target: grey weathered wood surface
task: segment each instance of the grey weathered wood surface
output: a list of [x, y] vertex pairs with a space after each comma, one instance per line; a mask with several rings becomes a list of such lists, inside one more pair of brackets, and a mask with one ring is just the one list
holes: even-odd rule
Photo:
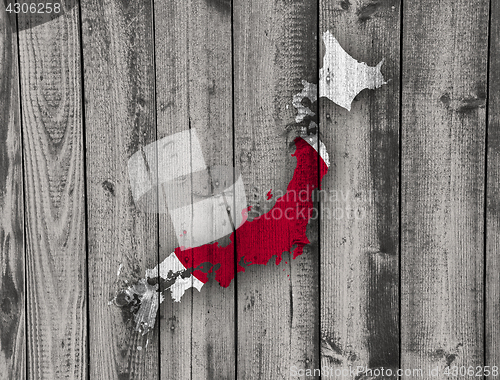
[[399, 264], [399, 211], [398, 207], [399, 181], [399, 139], [400, 1], [371, 2], [364, 1], [321, 2], [320, 32], [331, 31], [345, 50], [357, 60], [374, 67], [383, 59], [382, 73], [389, 83], [375, 90], [365, 90], [355, 98], [350, 112], [323, 97], [320, 102], [320, 129], [325, 143], [331, 154], [332, 168], [325, 178], [323, 187], [328, 192], [322, 205], [321, 244], [321, 335], [323, 348], [322, 365], [340, 369], [360, 366], [374, 370], [381, 367], [396, 370], [399, 365]]
[[[221, 165], [231, 168], [233, 164], [232, 120], [231, 3], [224, 1], [175, 0], [171, 1], [155, 1], [156, 74], [158, 139], [182, 131], [191, 129], [194, 138], [199, 139], [205, 163], [209, 168]], [[161, 342], [161, 376], [167, 378], [189, 379], [234, 378], [235, 364], [234, 284], [224, 290], [213, 280], [204, 285], [200, 293], [194, 289], [188, 289], [180, 304], [167, 301], [162, 307], [160, 326]], [[167, 213], [161, 213], [160, 218], [160, 261], [170, 254], [179, 245]], [[159, 195], [176, 199], [179, 194], [167, 193]], [[213, 220], [214, 226], [221, 221]]]
[[[157, 135], [158, 139], [189, 129], [189, 116], [187, 106], [189, 102], [188, 61], [188, 36], [189, 28], [187, 10], [189, 2], [175, 1], [154, 1], [155, 37], [156, 93]], [[169, 302], [164, 303], [161, 307], [160, 327], [161, 375], [167, 378], [191, 379], [191, 329], [193, 316], [192, 309], [192, 291], [189, 290], [183, 297], [181, 304]], [[159, 251], [161, 261], [169, 255], [177, 245], [174, 228], [167, 214], [159, 214]], [[158, 197], [175, 197], [179, 194], [162, 194]]]
[[19, 43], [24, 172], [26, 251], [26, 283], [31, 285], [26, 289], [27, 347], [28, 377], [34, 379], [85, 379], [87, 375], [87, 315], [85, 197], [81, 61], [79, 32], [80, 24], [78, 8], [70, 8], [65, 15], [32, 28], [26, 27], [31, 23], [38, 23], [37, 18], [48, 19], [49, 15], [19, 15]]
[[[447, 365], [499, 365], [500, 260], [498, 256], [499, 136], [500, 88], [499, 3], [487, 0], [430, 2], [345, 0], [332, 1], [150, 0], [139, 2], [116, 0], [67, 0], [61, 17], [19, 15], [19, 25], [2, 10], [0, 43], [0, 250], [0, 379], [271, 379], [292, 378], [289, 367], [306, 368], [361, 366], [372, 368], [431, 368]], [[200, 291], [190, 289], [178, 304], [168, 300], [162, 305], [154, 331], [144, 338], [134, 331], [130, 317], [108, 303], [118, 289], [140, 278], [179, 245], [168, 213], [145, 213], [133, 204], [126, 163], [132, 154], [154, 141], [187, 129], [196, 130], [207, 165], [234, 165], [242, 173], [249, 203], [259, 215], [269, 210], [277, 199], [266, 200], [267, 191], [284, 191], [293, 174], [295, 159], [290, 156], [290, 144], [308, 122], [297, 124], [291, 100], [302, 89], [301, 80], [317, 83], [324, 47], [319, 39], [329, 29], [351, 56], [372, 66], [385, 58], [382, 71], [389, 84], [358, 94], [350, 113], [325, 99], [313, 105], [332, 164], [322, 184], [328, 195], [321, 204], [323, 219], [308, 226], [310, 244], [296, 261], [285, 254], [281, 265], [250, 266], [224, 290], [213, 279]], [[179, 194], [159, 192], [158, 197], [174, 198]], [[342, 207], [343, 219], [335, 212]]]
[[488, 0], [472, 1], [442, 1], [438, 3], [404, 2], [403, 17], [402, 179], [401, 254], [402, 263], [401, 314], [402, 366], [408, 368], [422, 368], [425, 372], [423, 378], [432, 378], [427, 372], [428, 368], [443, 367], [450, 364], [461, 366], [483, 366], [484, 312], [484, 225], [485, 151], [488, 39]]
[[0, 162], [0, 345], [0, 380], [26, 379], [25, 365], [26, 367], [25, 306], [25, 282], [24, 235], [23, 176], [20, 113], [20, 105], [16, 18], [7, 14], [4, 5], [0, 5]]
[[[289, 2], [260, 0], [251, 2], [245, 1], [234, 1], [234, 42], [235, 161], [242, 174], [249, 203], [253, 208], [250, 213], [250, 217], [261, 215], [269, 210], [276, 201], [276, 196], [267, 201], [266, 195], [271, 189], [274, 194], [283, 194], [286, 190], [296, 164], [289, 148], [300, 131], [300, 125], [295, 124], [295, 110], [292, 105], [292, 96], [302, 91], [301, 81], [317, 82], [317, 53], [316, 49], [317, 7], [315, 2]], [[317, 232], [315, 227], [309, 237], [312, 243], [296, 261], [286, 252], [280, 265], [276, 266], [273, 258], [267, 266], [251, 266], [236, 276], [237, 296], [237, 367], [238, 379], [266, 379], [289, 378], [290, 367], [295, 365], [299, 368], [319, 368], [319, 333]]]
[[147, 213], [135, 207], [130, 189], [127, 163], [130, 156], [150, 143], [156, 141], [155, 114], [156, 110], [152, 5], [149, 1], [128, 3], [114, 0], [102, 1], [87, 0], [81, 2], [83, 51], [86, 154], [89, 287], [89, 349], [90, 359], [90, 377], [112, 379], [152, 379], [159, 375], [159, 329], [144, 337], [134, 331], [132, 316], [124, 313], [118, 308], [108, 304], [118, 289], [143, 277], [145, 268], [154, 268], [158, 262], [157, 234], [158, 218], [155, 213]]
[[500, 178], [500, 5], [499, 1], [492, 1], [490, 13], [491, 24], [490, 29], [490, 46], [488, 102], [487, 159], [486, 228], [486, 253], [485, 257], [486, 279], [485, 310], [486, 314], [485, 339], [485, 365], [491, 366], [500, 363], [500, 266], [500, 257], [499, 253], [500, 247]]

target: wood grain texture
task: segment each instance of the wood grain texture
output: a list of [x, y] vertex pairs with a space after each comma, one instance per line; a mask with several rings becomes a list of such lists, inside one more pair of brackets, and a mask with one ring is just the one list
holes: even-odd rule
[[[321, 99], [320, 129], [333, 164], [323, 183], [328, 195], [322, 205], [321, 234], [321, 335], [323, 348], [322, 365], [345, 370], [359, 366], [374, 370], [381, 367], [394, 370], [399, 367], [399, 285], [398, 244], [399, 212], [398, 206], [399, 178], [399, 68], [400, 1], [394, 0], [372, 2], [358, 0], [350, 1], [321, 2], [320, 30], [322, 34], [329, 30], [347, 53], [360, 62], [375, 66], [383, 59], [382, 74], [388, 83], [375, 90], [364, 90], [355, 98], [350, 112], [326, 98]], [[322, 58], [326, 47], [322, 41]], [[362, 76], [355, 79], [363, 84]]]
[[159, 341], [158, 322], [153, 331], [144, 336], [135, 331], [135, 325], [130, 314], [108, 303], [115, 295], [118, 290], [126, 287], [144, 277], [146, 269], [153, 268], [157, 265], [158, 255], [157, 239], [158, 217], [136, 205], [132, 196], [130, 183], [136, 179], [130, 177], [127, 167], [129, 158], [135, 153], [156, 140], [154, 55], [152, 5], [151, 1], [131, 2], [116, 0], [84, 0], [82, 4], [82, 29], [85, 89], [85, 108], [87, 159], [89, 270], [89, 307], [90, 321], [89, 338], [91, 365], [90, 372], [91, 379], [156, 379], [159, 375]]
[[[155, 28], [156, 44], [158, 139], [189, 129], [200, 142], [204, 161], [209, 168], [218, 165], [228, 166], [231, 172], [233, 163], [232, 128], [231, 3], [226, 1], [193, 0], [183, 1], [155, 1]], [[167, 297], [162, 309], [161, 332], [161, 376], [167, 378], [190, 379], [234, 379], [235, 363], [234, 324], [234, 287], [222, 288], [212, 277], [200, 292], [190, 289], [182, 298], [180, 304], [175, 304]], [[160, 214], [160, 261], [170, 254], [179, 244], [175, 236], [172, 223], [167, 214]], [[175, 199], [179, 194], [170, 192], [159, 196]], [[213, 229], [222, 221], [213, 219]]]
[[[318, 83], [316, 41], [318, 9], [316, 1], [246, 1], [234, 0], [234, 13], [235, 161], [243, 176], [247, 197], [251, 207], [250, 218], [261, 215], [270, 210], [279, 196], [285, 193], [297, 163], [290, 155], [295, 150], [293, 140], [307, 124], [295, 124], [296, 111], [292, 105], [293, 96], [303, 91], [302, 80]], [[284, 253], [282, 263], [276, 267], [274, 258], [265, 266], [253, 265], [237, 275], [237, 321], [238, 325], [237, 374], [239, 379], [266, 379], [291, 378], [290, 368], [295, 365], [298, 369], [319, 368], [319, 328], [317, 223], [309, 226], [307, 234], [311, 243], [296, 260], [292, 260], [288, 253]], [[266, 195], [271, 189], [274, 196], [268, 201]]]
[[439, 367], [442, 371], [446, 365], [467, 366], [483, 365], [484, 271], [484, 234], [485, 108], [487, 87], [488, 1], [477, 1], [404, 2], [402, 152], [402, 308], [401, 313], [402, 367], [424, 369], [423, 379], [430, 378], [427, 369]]
[[[156, 67], [157, 119], [157, 139], [189, 129], [189, 114], [187, 105], [189, 104], [188, 77], [188, 35], [187, 2], [158, 0], [154, 1]], [[192, 352], [191, 348], [192, 304], [193, 293], [189, 289], [183, 296], [180, 304], [172, 302], [167, 298], [160, 308], [160, 368], [161, 374], [164, 378], [191, 379], [191, 364]], [[159, 214], [159, 243], [160, 261], [167, 256], [178, 246], [174, 228], [168, 214]], [[174, 197], [180, 194], [174, 193], [169, 196]], [[168, 195], [158, 194], [164, 197]]]
[[500, 3], [492, 0], [491, 5], [490, 52], [489, 50], [490, 62], [488, 97], [489, 101], [487, 140], [487, 163], [486, 234], [486, 254], [485, 258], [486, 278], [485, 310], [486, 314], [485, 339], [485, 366], [500, 366], [500, 322], [498, 317], [500, 313], [500, 259], [499, 255], [500, 243], [500, 126]]
[[[220, 165], [227, 167], [232, 175], [233, 158], [232, 81], [231, 8], [229, 1], [219, 0], [194, 0], [189, 3], [189, 53], [187, 57], [189, 64], [188, 70], [189, 92], [188, 106], [191, 129], [196, 129], [202, 148], [204, 159], [209, 168]], [[234, 284], [226, 288], [221, 287], [215, 280], [215, 272], [200, 292], [193, 290], [192, 358], [192, 379], [201, 380], [235, 379], [235, 319]], [[224, 222], [211, 215], [206, 216], [212, 219], [214, 231]], [[228, 239], [221, 238], [219, 244], [228, 244]], [[229, 183], [234, 183], [235, 178], [230, 174]], [[216, 180], [213, 176], [212, 182], [216, 185]]]
[[[0, 379], [295, 379], [291, 370], [320, 368], [423, 369], [422, 373], [407, 378], [435, 379], [427, 369], [454, 366], [500, 365], [500, 257], [500, 184], [500, 3], [494, 0], [443, 0], [436, 2], [389, 0], [144, 0], [66, 0], [60, 15], [19, 15], [19, 26], [0, 4], [0, 341]], [[292, 155], [294, 138], [308, 129], [311, 120], [317, 122], [332, 165], [324, 178], [320, 221], [311, 221], [306, 232], [311, 243], [295, 261], [285, 252], [281, 263], [246, 267], [227, 288], [222, 288], [211, 273], [201, 292], [191, 289], [175, 304], [167, 291], [153, 331], [144, 336], [134, 331], [133, 316], [109, 303], [118, 290], [137, 281], [180, 245], [166, 202], [194, 192], [194, 176], [186, 175], [183, 191], [166, 191], [163, 186], [145, 210], [133, 200], [127, 163], [131, 156], [157, 140], [187, 130], [199, 140], [207, 167], [222, 165], [242, 173], [251, 219], [270, 210], [293, 176], [296, 160]], [[325, 98], [310, 107], [317, 115], [296, 124], [292, 97], [303, 89], [302, 80], [316, 84], [326, 47], [318, 39], [328, 29], [350, 56], [373, 67], [383, 59], [382, 72], [388, 83], [377, 89], [360, 92], [349, 112]], [[190, 174], [193, 160], [185, 159], [179, 169]], [[214, 230], [223, 222], [206, 213]]]
[[0, 7], [0, 380], [26, 379], [25, 303], [25, 282], [24, 217], [22, 152], [21, 139], [20, 106], [16, 20], [14, 16], [9, 16], [3, 4]]
[[[23, 132], [27, 265], [26, 276], [27, 290], [27, 344], [28, 378], [33, 379], [85, 379], [87, 375], [87, 359], [86, 355], [87, 323], [86, 279], [84, 151], [83, 143], [79, 27], [78, 8], [73, 8], [63, 16], [32, 29], [24, 24], [36, 23], [36, 17], [51, 17], [47, 14], [39, 15], [19, 14], [18, 21], [20, 25], [19, 40]], [[69, 8], [73, 5], [62, 3]]]
[[[399, 134], [400, 0], [374, 1], [356, 0], [352, 1], [321, 1], [320, 26], [321, 35], [329, 30], [348, 54], [360, 62], [375, 66], [383, 59], [382, 74], [388, 83], [375, 90], [364, 90], [355, 98], [350, 112], [324, 97], [320, 101], [320, 129], [332, 162], [332, 168], [324, 180], [325, 195], [321, 215], [321, 315], [322, 365], [340, 370], [360, 366], [374, 370], [381, 367], [395, 371], [399, 365], [399, 241], [398, 231], [399, 225]], [[322, 41], [321, 57], [325, 56], [325, 46]], [[361, 76], [352, 80], [364, 83]]]

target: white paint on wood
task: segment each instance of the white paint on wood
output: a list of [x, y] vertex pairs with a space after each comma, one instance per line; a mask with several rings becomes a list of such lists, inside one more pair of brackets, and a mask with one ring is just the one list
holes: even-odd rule
[[[352, 102], [357, 95], [364, 89], [376, 89], [387, 83], [384, 78], [380, 70], [384, 60], [380, 61], [378, 65], [374, 67], [369, 66], [365, 63], [359, 62], [347, 53], [329, 30], [322, 35], [326, 50], [323, 62], [323, 66], [320, 70], [319, 77], [319, 96], [327, 98], [338, 105], [350, 111]], [[307, 116], [314, 116], [315, 114], [311, 109], [302, 103], [304, 99], [309, 99], [312, 105], [317, 99], [318, 88], [316, 84], [310, 83], [302, 79], [303, 90], [299, 93], [293, 96], [292, 105], [298, 110], [295, 120], [298, 124]]]
[[157, 278], [158, 276], [165, 280], [169, 280], [177, 277], [174, 284], [168, 288], [171, 291], [172, 299], [178, 303], [186, 290], [193, 287], [200, 291], [204, 283], [202, 282], [192, 275], [186, 278], [182, 278], [180, 274], [187, 270], [186, 269], [175, 253], [171, 253], [160, 265], [152, 269], [146, 270], [146, 278]]
[[326, 97], [340, 106], [350, 111], [352, 102], [357, 95], [364, 89], [376, 89], [387, 83], [384, 79], [380, 70], [384, 60], [374, 67], [370, 67], [365, 63], [359, 62], [348, 54], [342, 47], [330, 31], [326, 31], [323, 35], [323, 39], [326, 49], [322, 68], [320, 70], [320, 76], [319, 87], [320, 97]]

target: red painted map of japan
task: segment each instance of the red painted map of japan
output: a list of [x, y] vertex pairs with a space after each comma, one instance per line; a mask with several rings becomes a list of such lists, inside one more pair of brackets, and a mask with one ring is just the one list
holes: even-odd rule
[[211, 266], [208, 271], [214, 270], [216, 274], [215, 278], [223, 287], [227, 287], [235, 276], [235, 267], [239, 273], [246, 270], [239, 264], [243, 258], [246, 265], [266, 265], [272, 257], [276, 255], [276, 265], [281, 262], [283, 252], [290, 252], [294, 246], [293, 259], [302, 254], [304, 245], [309, 243], [306, 233], [306, 227], [314, 211], [312, 193], [319, 186], [322, 179], [328, 170], [328, 166], [315, 149], [301, 137], [297, 137], [295, 141], [296, 151], [291, 155], [296, 157], [297, 163], [292, 180], [288, 185], [286, 193], [278, 199], [271, 210], [250, 222], [244, 218], [243, 224], [230, 236], [231, 244], [221, 247], [217, 242], [189, 249], [177, 248], [174, 253], [186, 268], [196, 268], [203, 267], [203, 270], [193, 270], [193, 276], [204, 283], [208, 281], [207, 271], [207, 265]]
[[246, 219], [250, 208], [244, 208], [241, 223], [230, 235], [230, 244], [223, 246], [216, 242], [190, 248], [179, 247], [158, 266], [147, 270], [145, 278], [118, 293], [114, 300], [116, 306], [127, 307], [133, 311], [137, 331], [146, 334], [154, 325], [159, 304], [165, 300], [163, 293], [169, 289], [173, 300], [179, 302], [187, 289], [196, 288], [199, 292], [208, 280], [208, 273], [215, 273], [215, 280], [223, 287], [227, 287], [235, 277], [235, 272], [245, 272], [245, 266], [254, 265], [267, 265], [274, 256], [276, 265], [280, 263], [284, 252], [293, 253], [293, 260], [301, 255], [305, 245], [309, 243], [306, 233], [308, 223], [317, 211], [313, 203], [313, 192], [321, 188], [321, 182], [329, 167], [328, 155], [324, 146], [315, 135], [296, 137], [295, 142], [295, 151], [292, 155], [298, 161], [293, 176], [287, 187], [286, 193], [279, 197], [273, 207], [266, 213], [250, 221]]

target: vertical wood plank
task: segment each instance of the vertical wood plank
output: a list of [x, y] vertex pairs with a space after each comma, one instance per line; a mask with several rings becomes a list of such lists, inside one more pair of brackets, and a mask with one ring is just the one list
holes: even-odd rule
[[402, 153], [402, 367], [410, 369], [423, 368], [423, 379], [429, 378], [428, 369], [438, 367], [442, 372], [447, 365], [468, 367], [483, 365], [484, 237], [485, 107], [487, 90], [488, 0], [462, 1], [446, 0], [432, 3], [404, 2]]
[[[347, 53], [360, 62], [373, 66], [384, 60], [381, 71], [387, 83], [378, 89], [362, 91], [354, 100], [350, 112], [326, 98], [321, 98], [320, 129], [327, 147], [331, 153], [332, 169], [326, 176], [324, 186], [327, 193], [322, 204], [321, 235], [321, 316], [322, 366], [347, 371], [349, 367], [376, 370], [382, 367], [395, 371], [399, 365], [399, 231], [399, 136], [400, 0], [376, 1], [355, 0], [351, 1], [321, 1], [320, 34], [330, 31]], [[361, 75], [348, 80], [363, 84], [365, 79]], [[325, 55], [325, 46], [322, 41], [321, 57]]]
[[20, 115], [20, 104], [16, 21], [15, 16], [6, 12], [5, 7], [2, 3], [0, 9], [0, 263], [1, 267], [0, 274], [0, 380], [26, 379], [25, 305], [25, 283], [24, 218], [22, 155]]
[[108, 303], [118, 290], [143, 278], [145, 270], [157, 266], [157, 237], [158, 219], [156, 214], [146, 212], [135, 204], [132, 196], [129, 173], [127, 169], [128, 159], [135, 153], [156, 140], [154, 54], [152, 8], [152, 1], [128, 2], [117, 0], [84, 0], [81, 5], [84, 70], [85, 110], [87, 156], [89, 269], [89, 304], [90, 324], [89, 333], [90, 355], [90, 375], [92, 379], [156, 379], [159, 375], [159, 351], [158, 323], [153, 331], [144, 336], [134, 330], [133, 316]]
[[[154, 3], [156, 67], [157, 121], [157, 139], [189, 129], [189, 110], [187, 106], [189, 102], [188, 81], [188, 14], [188, 2], [155, 0]], [[174, 303], [167, 297], [160, 309], [160, 372], [164, 378], [191, 379], [191, 352], [192, 300], [192, 291], [188, 290], [183, 297], [180, 304]], [[160, 261], [170, 254], [177, 245], [174, 228], [167, 214], [159, 214], [159, 245]]]
[[[232, 129], [231, 2], [216, 0], [188, 1], [155, 1], [156, 72], [158, 129], [158, 139], [190, 128], [201, 144], [204, 162], [210, 169], [215, 165], [228, 166], [230, 171], [233, 164]], [[235, 356], [234, 351], [234, 292], [233, 285], [223, 289], [212, 277], [199, 292], [190, 288], [178, 303], [174, 304], [167, 293], [161, 312], [161, 376], [167, 378], [190, 379], [234, 379]], [[160, 215], [160, 260], [165, 259], [179, 244], [167, 212]], [[169, 193], [160, 195], [172, 200], [181, 194]], [[213, 220], [214, 228], [222, 221]]]
[[87, 375], [87, 322], [86, 277], [84, 151], [83, 143], [79, 27], [78, 7], [68, 1], [60, 4], [68, 11], [62, 16], [35, 27], [29, 25], [39, 24], [37, 18], [51, 19], [51, 14], [18, 14], [19, 42], [23, 132], [27, 262], [26, 281], [29, 285], [27, 299], [28, 374], [30, 379], [85, 379]]
[[[191, 128], [195, 128], [199, 137], [205, 161], [209, 169], [219, 165], [224, 166], [230, 171], [228, 182], [232, 184], [237, 179], [232, 176], [233, 158], [232, 73], [231, 14], [231, 2], [226, 0], [195, 0], [190, 3], [189, 40], [189, 75], [189, 93], [188, 108]], [[193, 290], [192, 362], [192, 379], [200, 380], [235, 379], [235, 322], [234, 283], [226, 288], [221, 287], [215, 280], [215, 272], [200, 291]], [[222, 221], [212, 216], [213, 230], [220, 228]], [[224, 246], [228, 242], [222, 238], [219, 243]], [[214, 185], [218, 184], [212, 179]]]
[[485, 347], [486, 366], [500, 366], [500, 360], [500, 322], [498, 317], [500, 313], [500, 258], [498, 253], [500, 246], [500, 205], [499, 201], [500, 197], [500, 66], [500, 3], [492, 0], [491, 7], [490, 51], [489, 92], [488, 129], [487, 134], [488, 146], [487, 157], [487, 206], [486, 213], [487, 217], [486, 234], [486, 293], [485, 302], [486, 306]]
[[[297, 113], [292, 104], [293, 96], [303, 91], [302, 80], [317, 84], [317, 24], [318, 10], [316, 1], [246, 1], [234, 0], [235, 153], [236, 164], [243, 176], [247, 197], [251, 206], [250, 218], [262, 215], [270, 210], [279, 196], [284, 194], [293, 175], [297, 160], [290, 155], [294, 139], [307, 123], [295, 124], [295, 117]], [[238, 336], [237, 357], [239, 379], [263, 379], [291, 378], [293, 365], [298, 369], [319, 368], [319, 328], [317, 223], [310, 222], [307, 235], [312, 244], [306, 247], [303, 254], [293, 261], [287, 252], [278, 267], [273, 258], [266, 266], [252, 265], [237, 275], [237, 332]], [[269, 191], [274, 195], [269, 201], [266, 196]], [[280, 231], [287, 235], [291, 231]]]

